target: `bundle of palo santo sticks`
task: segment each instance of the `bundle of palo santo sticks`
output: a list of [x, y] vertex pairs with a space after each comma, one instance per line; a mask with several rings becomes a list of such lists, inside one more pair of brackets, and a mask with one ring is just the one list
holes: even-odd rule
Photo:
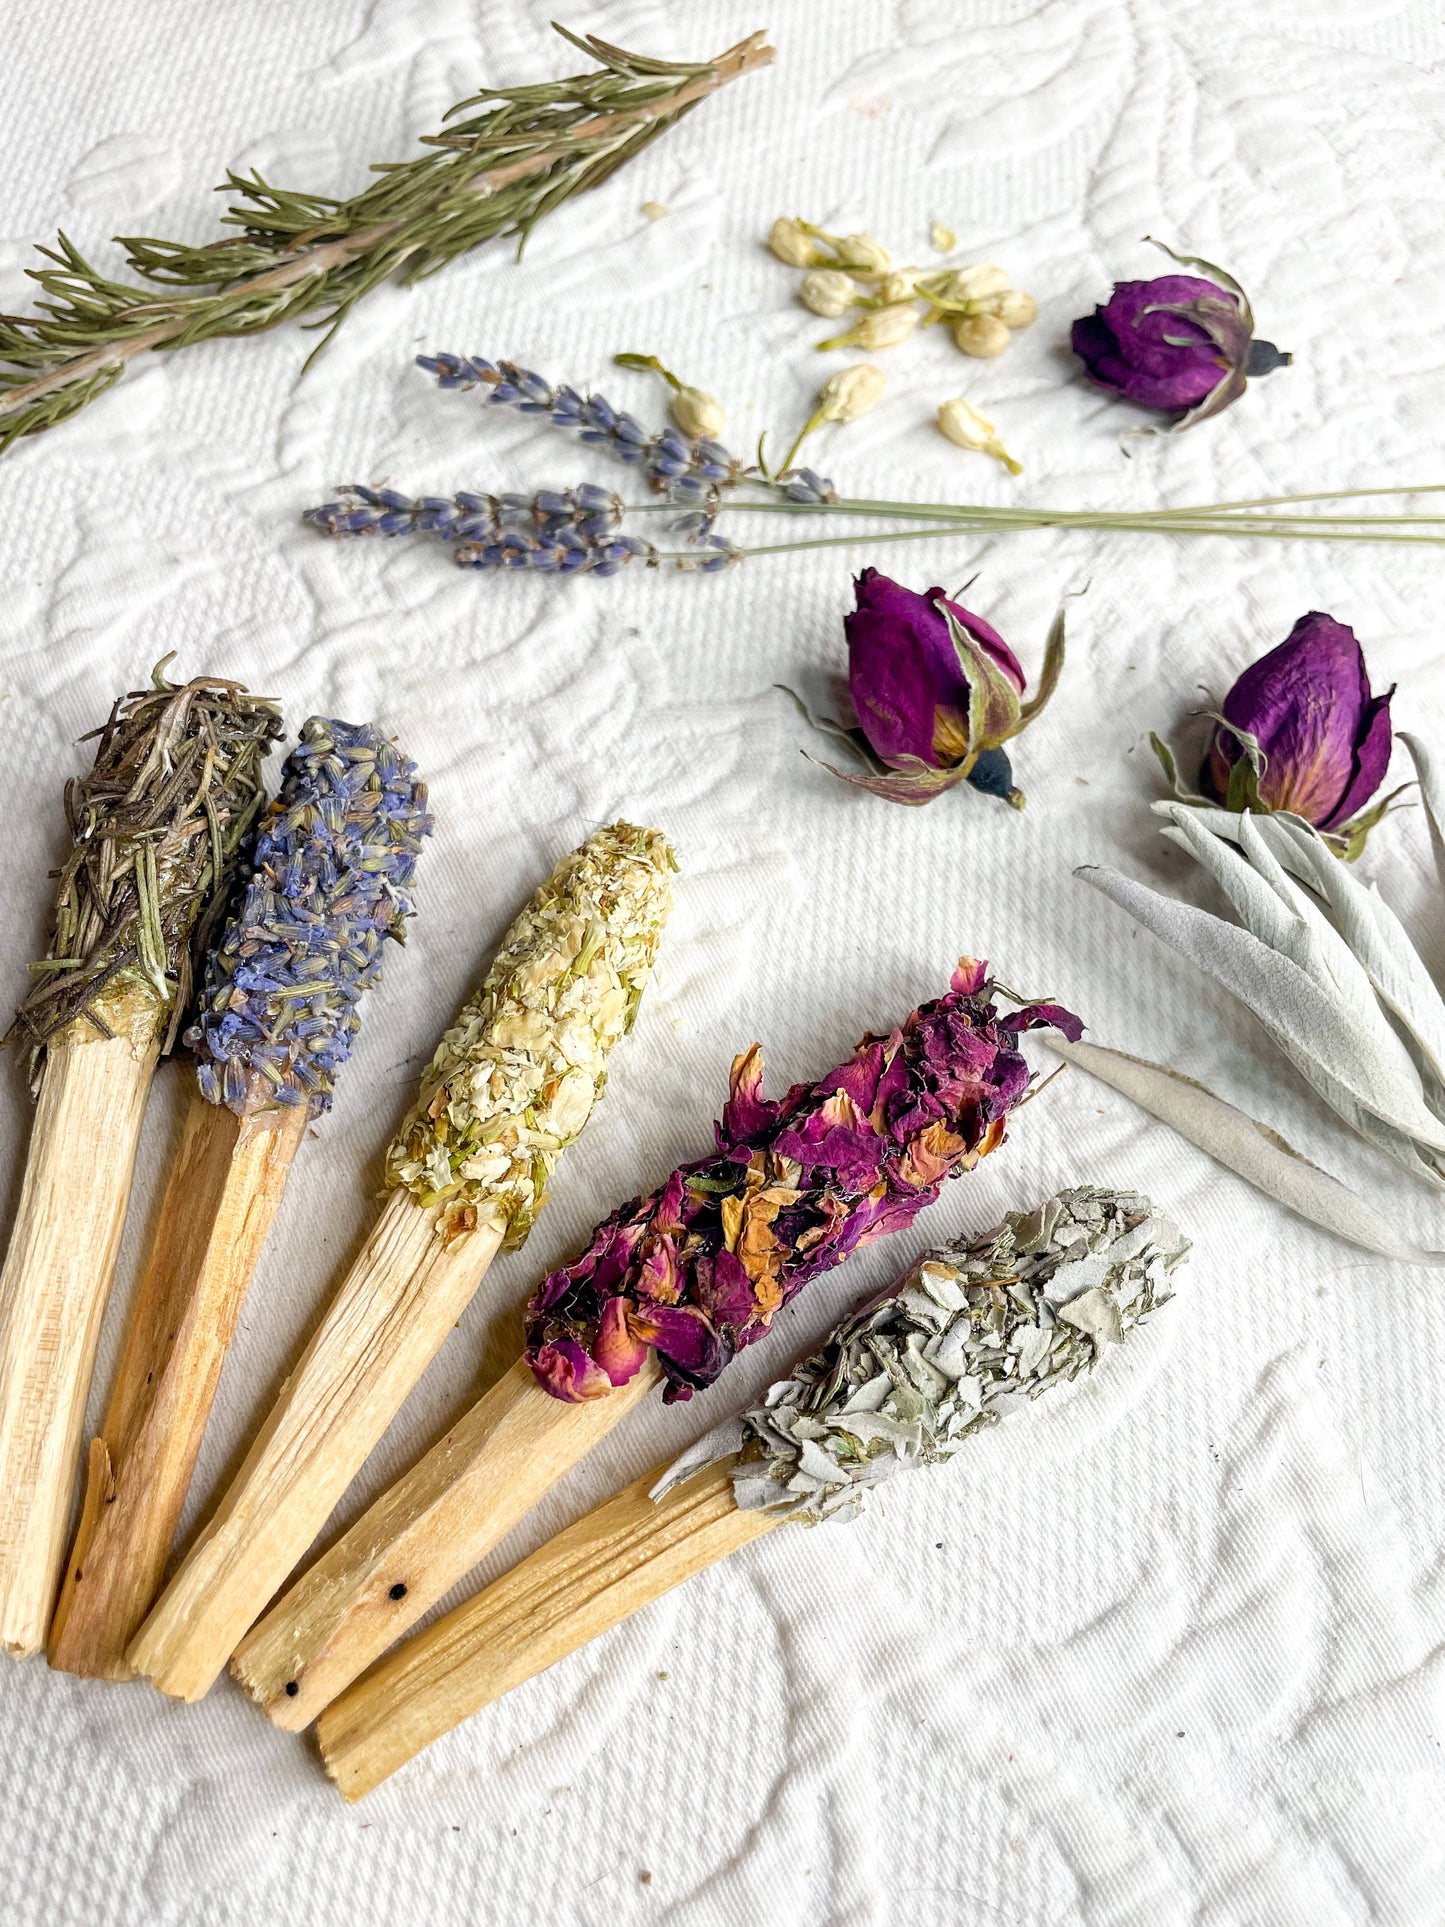
[[[506, 934], [484, 978], [443, 1036], [386, 1156], [386, 1202], [210, 1517], [167, 1581], [166, 1570], [227, 1350], [308, 1122], [329, 1109], [388, 939], [403, 939], [418, 854], [433, 825], [414, 766], [378, 728], [311, 717], [267, 806], [260, 763], [282, 724], [275, 704], [215, 678], [173, 685], [158, 672], [154, 689], [121, 699], [101, 732], [94, 769], [66, 792], [72, 849], [60, 869], [52, 942], [14, 1029], [31, 1043], [39, 1099], [19, 1212], [0, 1284], [0, 1622], [12, 1654], [48, 1651], [53, 1667], [198, 1699], [227, 1666], [279, 1727], [317, 1729], [327, 1770], [354, 1799], [476, 1708], [783, 1518], [847, 1514], [870, 1486], [899, 1467], [943, 1457], [1008, 1404], [1079, 1372], [1159, 1301], [1183, 1243], [1145, 1200], [1080, 1189], [926, 1264], [839, 1329], [827, 1350], [672, 1467], [630, 1488], [389, 1658], [390, 1648], [652, 1389], [681, 1401], [710, 1386], [807, 1283], [914, 1216], [1004, 1141], [1009, 1120], [1038, 1089], [1018, 1046], [1027, 1029], [1081, 1029], [1059, 1004], [1020, 1004], [966, 957], [946, 990], [822, 1077], [766, 1098], [758, 1045], [737, 1057], [712, 1150], [617, 1209], [532, 1293], [525, 1355], [309, 1569], [296, 1569], [501, 1251], [524, 1242], [558, 1164], [603, 1095], [610, 1053], [634, 1023], [671, 906], [672, 850], [662, 833], [618, 821], [560, 859]], [[124, 1221], [145, 1099], [160, 1056], [180, 1037], [194, 1056], [194, 1081], [64, 1562], [86, 1398]]]

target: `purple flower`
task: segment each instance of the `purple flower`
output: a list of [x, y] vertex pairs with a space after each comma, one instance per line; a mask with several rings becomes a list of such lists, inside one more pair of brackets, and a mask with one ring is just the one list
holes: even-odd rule
[[1322, 612], [1312, 612], [1298, 619], [1287, 640], [1248, 668], [1229, 692], [1199, 780], [1206, 796], [1229, 807], [1293, 812], [1323, 831], [1342, 831], [1373, 797], [1385, 778], [1392, 750], [1390, 707], [1393, 688], [1380, 697], [1372, 694], [1363, 653], [1354, 632]]
[[1182, 273], [1116, 284], [1108, 302], [1072, 325], [1071, 344], [1092, 383], [1140, 406], [1180, 415], [1175, 427], [1181, 430], [1220, 413], [1244, 392], [1246, 379], [1288, 364], [1292, 357], [1254, 336], [1254, 319], [1247, 297], [1229, 274], [1195, 257], [1175, 256], [1179, 264], [1208, 269], [1211, 279]]
[[1016, 1048], [1019, 1031], [1047, 1022], [1077, 1037], [1079, 1022], [1059, 1006], [1027, 1006], [1004, 1018], [994, 1005], [985, 964], [963, 958], [945, 996], [917, 1010], [888, 1037], [865, 1037], [850, 1060], [813, 1085], [794, 1085], [778, 1103], [763, 1098], [761, 1053], [756, 1046], [736, 1058], [715, 1155], [676, 1170], [658, 1191], [626, 1204], [596, 1229], [586, 1250], [545, 1279], [528, 1306], [528, 1356], [541, 1386], [569, 1403], [600, 1397], [633, 1378], [652, 1350], [662, 1365], [671, 1401], [714, 1382], [737, 1351], [766, 1333], [776, 1314], [809, 1280], [862, 1246], [909, 1223], [949, 1177], [969, 1169], [1004, 1140], [1006, 1119], [1028, 1087], [1028, 1069]]
[[868, 566], [855, 581], [856, 608], [844, 619], [849, 653], [849, 685], [859, 727], [843, 733], [866, 764], [866, 774], [828, 768], [841, 777], [890, 800], [919, 806], [964, 781], [1022, 808], [1024, 796], [1013, 784], [1011, 766], [1002, 745], [1038, 714], [1051, 694], [1064, 658], [1062, 622], [1054, 624], [1038, 695], [1028, 704], [1020, 703], [1026, 677], [1011, 649], [987, 622], [947, 598], [937, 586], [920, 595]]

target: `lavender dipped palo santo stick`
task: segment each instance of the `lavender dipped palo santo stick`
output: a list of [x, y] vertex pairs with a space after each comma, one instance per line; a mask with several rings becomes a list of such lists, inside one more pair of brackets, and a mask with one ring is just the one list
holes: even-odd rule
[[820, 1350], [770, 1387], [756, 1406], [710, 1432], [674, 1464], [656, 1469], [559, 1534], [506, 1574], [392, 1654], [321, 1714], [317, 1733], [325, 1766], [349, 1801], [363, 1796], [443, 1733], [690, 1577], [780, 1524], [854, 1518], [873, 1487], [899, 1472], [947, 1460], [981, 1429], [1085, 1371], [1170, 1296], [1170, 1278], [1189, 1248], [1174, 1226], [1143, 1197], [1078, 1187], [968, 1243], [931, 1254], [895, 1290], [846, 1316]]
[[1029, 1070], [1017, 1047], [1020, 1031], [1050, 1024], [1077, 1036], [1078, 1020], [1054, 1005], [1031, 1005], [1002, 1017], [983, 963], [964, 959], [946, 996], [924, 1006], [885, 1037], [866, 1037], [849, 1060], [815, 1084], [798, 1084], [779, 1103], [764, 1099], [758, 1046], [736, 1059], [714, 1155], [678, 1169], [659, 1190], [625, 1205], [598, 1227], [583, 1254], [548, 1277], [529, 1306], [528, 1353], [286, 1593], [241, 1646], [232, 1671], [278, 1725], [297, 1731], [465, 1575], [630, 1408], [663, 1379], [670, 1401], [713, 1383], [739, 1348], [765, 1335], [776, 1312], [808, 1282], [865, 1243], [908, 1224], [950, 1176], [969, 1169], [1003, 1141], [1008, 1116], [1029, 1089]]
[[175, 1575], [130, 1648], [129, 1663], [167, 1694], [193, 1700], [206, 1692], [245, 1633], [296, 1565], [472, 1297], [498, 1248], [523, 1243], [562, 1150], [579, 1135], [605, 1085], [607, 1058], [634, 1020], [671, 904], [672, 851], [662, 833], [620, 822], [595, 834], [561, 861], [511, 927], [483, 984], [443, 1038], [387, 1159], [391, 1197], [206, 1530]]
[[19, 1658], [42, 1650], [63, 1556], [84, 1410], [125, 1217], [145, 1099], [158, 1058], [170, 1047], [190, 996], [193, 948], [200, 954], [226, 898], [239, 847], [263, 801], [261, 763], [281, 725], [276, 707], [233, 682], [203, 677], [179, 686], [166, 680], [160, 664], [151, 689], [121, 698], [101, 730], [92, 771], [68, 784], [64, 803], [74, 846], [60, 869], [49, 952], [11, 1032], [30, 1041], [38, 1103], [20, 1201], [0, 1284], [0, 1645]]
[[386, 938], [403, 941], [416, 858], [431, 823], [414, 765], [374, 727], [312, 717], [286, 762], [279, 791], [248, 854], [249, 880], [207, 962], [197, 1021], [184, 1037], [196, 1054], [197, 1079], [100, 1435], [91, 1442], [85, 1502], [49, 1638], [49, 1662], [57, 1669], [116, 1680], [133, 1676], [124, 1654], [160, 1585], [224, 1362], [242, 1304], [309, 1120], [330, 1109], [337, 1074], [355, 1045], [362, 993], [380, 980]]

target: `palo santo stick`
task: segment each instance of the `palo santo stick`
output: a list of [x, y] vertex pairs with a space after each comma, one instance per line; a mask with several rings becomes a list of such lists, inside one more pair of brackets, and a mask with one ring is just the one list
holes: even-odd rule
[[452, 1586], [459, 1568], [469, 1571], [503, 1535], [661, 1380], [661, 1370], [651, 1359], [615, 1397], [562, 1407], [539, 1387], [530, 1368], [521, 1360], [295, 1584], [275, 1610], [253, 1627], [231, 1660], [232, 1673], [279, 1727], [298, 1732]]
[[388, 1157], [388, 1175], [397, 1188], [216, 1514], [146, 1621], [129, 1653], [130, 1664], [168, 1694], [200, 1698], [303, 1554], [473, 1295], [499, 1245], [524, 1239], [562, 1149], [580, 1133], [605, 1083], [607, 1056], [633, 1021], [670, 905], [671, 850], [660, 833], [620, 824], [599, 832], [562, 861], [512, 927], [482, 987], [446, 1034]]
[[91, 1442], [85, 1502], [47, 1644], [52, 1667], [93, 1677], [129, 1679], [124, 1650], [159, 1588], [224, 1360], [254, 1268], [308, 1120], [305, 1107], [270, 1107], [244, 1120], [193, 1095], [101, 1434]]
[[100, 1436], [92, 1442], [86, 1498], [50, 1634], [49, 1663], [58, 1669], [115, 1680], [132, 1677], [125, 1652], [156, 1594], [186, 1497], [227, 1349], [308, 1119], [324, 1112], [359, 1029], [361, 994], [379, 980], [386, 938], [403, 939], [416, 858], [430, 823], [414, 766], [376, 729], [313, 716], [284, 766], [280, 791], [248, 854], [249, 879], [208, 962], [197, 1023], [185, 1036], [197, 1055], [198, 1082]]
[[170, 1046], [191, 986], [191, 945], [201, 946], [226, 897], [238, 847], [261, 803], [260, 764], [279, 725], [274, 706], [214, 678], [173, 686], [157, 672], [153, 689], [121, 699], [101, 732], [92, 772], [67, 786], [65, 807], [74, 847], [60, 870], [50, 950], [14, 1027], [31, 1042], [39, 1099], [19, 1211], [0, 1283], [0, 1644], [17, 1657], [40, 1651], [55, 1595], [72, 1497], [80, 1430], [127, 1207], [145, 1098], [159, 1054]]
[[[589, 1446], [576, 1410], [636, 1396], [636, 1380], [655, 1353], [671, 1399], [714, 1381], [738, 1346], [762, 1334], [781, 1304], [862, 1242], [907, 1224], [949, 1175], [968, 1169], [1003, 1140], [1005, 1117], [1028, 1088], [1028, 1070], [1015, 1048], [1018, 1030], [1037, 1024], [1077, 1024], [1056, 1006], [1031, 1006], [1005, 1019], [994, 1006], [984, 964], [962, 962], [947, 996], [920, 1009], [886, 1039], [866, 1038], [851, 1060], [812, 1086], [796, 1085], [780, 1104], [763, 1100], [758, 1047], [736, 1059], [714, 1156], [683, 1167], [647, 1199], [633, 1200], [598, 1227], [582, 1256], [549, 1277], [531, 1302], [528, 1365], [556, 1404], [528, 1426], [529, 1464], [519, 1464], [485, 1399], [415, 1471], [379, 1499], [326, 1560], [289, 1590], [236, 1658], [235, 1674], [280, 1724], [293, 1726], [315, 1711], [470, 1570], [547, 1490], [546, 1462], [566, 1471]], [[383, 1576], [406, 1591], [380, 1605], [376, 1587]]]
[[479, 1594], [403, 1645], [321, 1713], [316, 1731], [326, 1769], [349, 1802], [359, 1799], [436, 1739], [490, 1703], [618, 1624], [663, 1594], [782, 1523], [767, 1513], [737, 1508], [727, 1461], [701, 1473], [656, 1503], [649, 1495], [660, 1467], [569, 1527]]
[[967, 1245], [931, 1255], [889, 1294], [850, 1314], [816, 1354], [770, 1388], [756, 1407], [712, 1431], [677, 1462], [643, 1479], [579, 1521], [378, 1665], [320, 1716], [317, 1734], [326, 1768], [348, 1800], [359, 1799], [441, 1734], [691, 1576], [780, 1523], [855, 1515], [872, 1487], [900, 1470], [948, 1459], [976, 1431], [1056, 1383], [1079, 1375], [1169, 1296], [1169, 1278], [1188, 1250], [1183, 1238], [1146, 1199], [1079, 1187]]

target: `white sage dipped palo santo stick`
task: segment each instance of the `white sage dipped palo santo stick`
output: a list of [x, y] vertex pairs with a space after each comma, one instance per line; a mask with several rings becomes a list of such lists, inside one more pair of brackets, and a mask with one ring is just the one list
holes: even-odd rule
[[100, 732], [93, 769], [67, 786], [65, 810], [74, 845], [60, 870], [50, 950], [16, 1018], [15, 1032], [31, 1042], [39, 1098], [17, 1215], [0, 1280], [0, 1644], [18, 1658], [38, 1653], [44, 1644], [64, 1551], [86, 1400], [125, 1219], [146, 1096], [160, 1054], [169, 1048], [190, 993], [192, 947], [202, 948], [227, 892], [238, 846], [263, 799], [260, 765], [280, 724], [274, 705], [232, 683], [205, 677], [174, 686], [157, 670], [153, 688], [120, 699]]
[[132, 1643], [129, 1663], [165, 1693], [190, 1700], [206, 1693], [244, 1634], [300, 1559], [472, 1297], [500, 1245], [524, 1240], [561, 1151], [581, 1132], [605, 1084], [607, 1057], [634, 1019], [671, 903], [672, 852], [662, 833], [621, 823], [596, 833], [561, 862], [511, 928], [482, 986], [445, 1035], [388, 1156], [390, 1199], [214, 1515]]
[[51, 1666], [91, 1677], [129, 1678], [126, 1649], [158, 1591], [239, 1312], [309, 1120], [330, 1109], [336, 1076], [356, 1041], [363, 992], [379, 981], [388, 937], [403, 941], [416, 855], [431, 826], [415, 767], [376, 728], [313, 716], [284, 766], [280, 791], [246, 854], [247, 881], [207, 962], [197, 1021], [183, 1040], [196, 1052], [196, 1082], [99, 1437], [92, 1440], [85, 1500], [47, 1644]]
[[1006, 1119], [1029, 1086], [1028, 1070], [1016, 1048], [1020, 1028], [1076, 1022], [1055, 1006], [1031, 1006], [1006, 1018], [996, 1007], [984, 964], [965, 958], [947, 995], [923, 1006], [886, 1037], [864, 1039], [852, 1058], [813, 1085], [796, 1085], [779, 1104], [764, 1099], [758, 1047], [736, 1058], [714, 1155], [682, 1167], [648, 1197], [630, 1201], [597, 1227], [583, 1253], [547, 1278], [531, 1303], [528, 1353], [281, 1598], [236, 1651], [232, 1672], [277, 1724], [295, 1730], [305, 1725], [459, 1580], [665, 1375], [672, 1398], [713, 1382], [737, 1348], [764, 1333], [778, 1308], [808, 1281], [869, 1240], [909, 1222], [950, 1176], [970, 1169], [1003, 1141]]
[[817, 1353], [769, 1388], [759, 1405], [710, 1432], [676, 1462], [649, 1474], [559, 1534], [506, 1574], [384, 1660], [321, 1715], [317, 1735], [326, 1768], [348, 1800], [359, 1799], [443, 1733], [698, 1572], [778, 1525], [854, 1516], [871, 1488], [900, 1471], [949, 1459], [980, 1428], [1085, 1370], [1170, 1295], [1170, 1277], [1188, 1248], [1176, 1229], [1143, 1197], [1079, 1187], [963, 1246], [932, 1254], [891, 1293], [850, 1314]]

